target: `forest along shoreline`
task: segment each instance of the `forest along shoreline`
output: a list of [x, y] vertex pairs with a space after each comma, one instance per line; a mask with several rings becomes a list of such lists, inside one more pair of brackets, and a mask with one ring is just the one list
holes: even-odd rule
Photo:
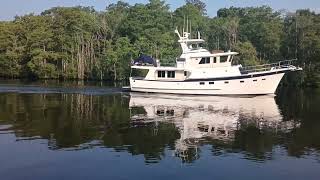
[[177, 27], [183, 27], [186, 16], [192, 24], [192, 32], [200, 31], [207, 43], [204, 45], [210, 50], [232, 50], [241, 53], [234, 61], [243, 65], [251, 65], [276, 62], [280, 60], [297, 58], [297, 64], [305, 69], [297, 75], [291, 75], [286, 77], [282, 84], [290, 83], [297, 86], [318, 87], [320, 80], [320, 23], [320, 14], [303, 9], [292, 12], [276, 11], [267, 6], [242, 8], [234, 7], [220, 9], [214, 18], [207, 15], [205, 3], [199, 0], [193, 1], [187, 0], [185, 4], [172, 11], [166, 2], [158, 0], [151, 0], [147, 3], [130, 5], [121, 1], [107, 6], [105, 11], [96, 11], [91, 7], [57, 7], [46, 10], [39, 15], [30, 14], [23, 16], [17, 16], [13, 21], [0, 21], [0, 77], [9, 78], [79, 80], [98, 80], [119, 81], [126, 80], [130, 74], [130, 62], [142, 54], [150, 55], [161, 60], [162, 63], [173, 63], [178, 55], [180, 50], [174, 30]]

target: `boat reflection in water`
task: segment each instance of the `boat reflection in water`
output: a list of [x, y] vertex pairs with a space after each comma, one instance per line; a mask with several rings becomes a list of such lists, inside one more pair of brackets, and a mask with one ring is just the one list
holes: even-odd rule
[[[295, 121], [284, 121], [273, 96], [257, 96], [235, 97], [209, 96], [186, 96], [159, 94], [149, 94], [131, 93], [129, 106], [130, 108], [131, 123], [135, 126], [143, 126], [147, 124], [155, 124], [154, 128], [160, 123], [174, 123], [180, 134], [180, 138], [175, 141], [175, 155], [180, 158], [185, 162], [193, 161], [199, 158], [199, 146], [205, 144], [213, 144], [216, 146], [225, 146], [221, 149], [225, 150], [229, 148], [226, 147], [235, 145], [236, 137], [243, 137], [242, 133], [255, 134], [246, 132], [252, 129], [261, 133], [265, 132], [282, 133], [288, 133], [300, 124]], [[255, 137], [248, 137], [249, 142]], [[244, 141], [239, 139], [236, 141]]]

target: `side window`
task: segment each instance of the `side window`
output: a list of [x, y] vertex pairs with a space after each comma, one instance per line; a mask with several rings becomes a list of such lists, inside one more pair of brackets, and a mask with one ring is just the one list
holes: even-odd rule
[[235, 56], [230, 56], [229, 62], [232, 62], [234, 57]]
[[184, 71], [184, 76], [187, 76], [188, 75], [187, 71]]
[[175, 78], [175, 71], [168, 71], [167, 74], [168, 72], [167, 77], [170, 78]]
[[217, 57], [213, 57], [213, 63], [217, 63]]
[[222, 63], [227, 62], [228, 56], [220, 56], [220, 63]]
[[199, 63], [200, 64], [205, 64], [206, 63], [206, 59], [204, 58], [203, 57]]
[[200, 64], [210, 64], [210, 57], [204, 57], [204, 59], [203, 57], [199, 63]]
[[210, 57], [205, 58], [206, 60], [206, 64], [210, 64]]
[[165, 78], [165, 71], [158, 71], [158, 78]]

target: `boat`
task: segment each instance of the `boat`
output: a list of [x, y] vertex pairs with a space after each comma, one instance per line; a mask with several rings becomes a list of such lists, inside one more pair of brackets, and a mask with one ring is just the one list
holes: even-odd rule
[[[201, 37], [199, 31], [196, 39], [191, 39], [191, 33], [187, 32], [182, 32], [182, 36], [178, 30], [174, 31], [178, 35], [182, 53], [179, 58], [176, 58], [176, 62], [174, 66], [162, 66], [157, 59], [150, 63], [150, 58], [142, 58], [141, 61], [133, 62], [131, 66], [131, 72], [139, 70], [147, 71], [145, 76], [134, 76], [130, 75], [130, 91], [139, 92], [164, 93], [176, 94], [221, 95], [251, 95], [274, 94], [279, 84], [285, 73], [292, 71], [298, 71], [303, 69], [292, 64], [296, 59], [280, 61], [276, 63], [244, 67], [240, 64], [233, 65], [234, 57], [239, 53], [230, 51], [217, 51], [211, 52], [201, 46], [205, 42]], [[144, 63], [142, 59], [146, 59], [149, 61]]]

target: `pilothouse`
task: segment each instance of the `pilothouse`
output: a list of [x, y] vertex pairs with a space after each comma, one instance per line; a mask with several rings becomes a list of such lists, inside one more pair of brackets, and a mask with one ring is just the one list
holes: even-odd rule
[[162, 66], [159, 62], [155, 61], [152, 63], [136, 62], [130, 67], [133, 69], [147, 70], [149, 72], [143, 77], [130, 77], [130, 91], [143, 92], [182, 94], [200, 94], [211, 95], [256, 94], [274, 94], [282, 78], [286, 72], [292, 71], [303, 70], [300, 68], [292, 65], [292, 60], [287, 60], [272, 64], [244, 67], [240, 64], [236, 65], [232, 63], [234, 56], [239, 53], [230, 51], [226, 52], [221, 51], [211, 52], [201, 46], [205, 41], [201, 37], [199, 31], [196, 39], [192, 39], [190, 33], [184, 31], [181, 35], [177, 29], [175, 32], [179, 36], [179, 41], [182, 51], [180, 57], [176, 59], [176, 63], [174, 67], [168, 66]]

